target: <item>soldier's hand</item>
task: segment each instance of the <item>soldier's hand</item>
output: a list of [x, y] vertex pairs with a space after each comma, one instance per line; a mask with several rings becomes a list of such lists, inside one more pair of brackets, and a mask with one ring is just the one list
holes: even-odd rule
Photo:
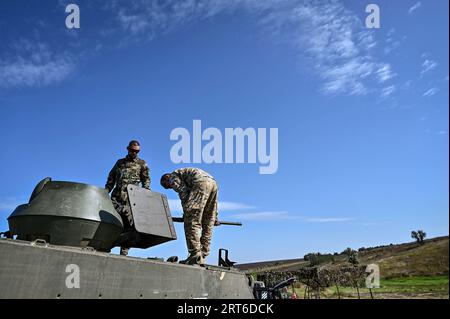
[[220, 226], [221, 224], [219, 220], [217, 219], [216, 218], [214, 225], [215, 226]]

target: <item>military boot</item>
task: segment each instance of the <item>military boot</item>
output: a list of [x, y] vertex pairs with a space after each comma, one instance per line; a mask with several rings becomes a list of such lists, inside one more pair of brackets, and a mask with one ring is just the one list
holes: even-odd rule
[[205, 266], [205, 259], [202, 254], [197, 260], [197, 264], [203, 267]]
[[204, 261], [203, 257], [201, 253], [196, 253], [194, 254], [190, 254], [187, 259], [183, 260], [182, 260], [178, 263], [182, 264], [195, 265], [193, 264], [204, 265]]
[[129, 248], [125, 247], [121, 247], [120, 250], [120, 255], [125, 256], [127, 256], [129, 251]]

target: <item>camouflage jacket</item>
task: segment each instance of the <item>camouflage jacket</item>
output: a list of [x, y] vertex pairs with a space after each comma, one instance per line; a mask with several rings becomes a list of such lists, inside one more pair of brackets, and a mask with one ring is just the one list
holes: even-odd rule
[[171, 173], [172, 188], [178, 193], [180, 198], [182, 202], [185, 202], [188, 197], [190, 192], [194, 188], [199, 184], [205, 181], [210, 181], [215, 179], [211, 175], [204, 171], [200, 169], [196, 168], [181, 168]]
[[118, 197], [123, 200], [127, 200], [127, 192], [126, 188], [129, 184], [136, 185], [142, 183], [142, 187], [150, 190], [150, 175], [149, 168], [144, 160], [138, 158], [132, 159], [128, 156], [118, 160], [109, 173], [105, 187], [109, 192], [113, 189], [112, 197]]

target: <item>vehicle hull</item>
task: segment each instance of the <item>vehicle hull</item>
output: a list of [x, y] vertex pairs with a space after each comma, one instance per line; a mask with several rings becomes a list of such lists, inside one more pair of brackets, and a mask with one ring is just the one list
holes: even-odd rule
[[[93, 251], [77, 247], [53, 246], [44, 243], [5, 239], [0, 240], [0, 298], [42, 298], [95, 299], [99, 298], [110, 299], [146, 299], [211, 298], [216, 299], [225, 298], [229, 299], [254, 298], [246, 275], [238, 270], [214, 266], [203, 267], [184, 265], [149, 259], [128, 257]], [[77, 271], [79, 275], [77, 282]]]

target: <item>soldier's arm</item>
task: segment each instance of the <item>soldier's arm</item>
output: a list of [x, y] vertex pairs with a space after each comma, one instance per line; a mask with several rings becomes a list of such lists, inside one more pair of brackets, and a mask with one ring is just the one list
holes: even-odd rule
[[116, 182], [116, 178], [117, 162], [116, 163], [113, 167], [109, 173], [108, 177], [106, 182], [105, 189], [107, 189], [108, 193], [114, 188]]
[[150, 185], [151, 181], [150, 176], [150, 170], [147, 164], [145, 163], [144, 163], [141, 169], [140, 177], [143, 188], [150, 190]]

